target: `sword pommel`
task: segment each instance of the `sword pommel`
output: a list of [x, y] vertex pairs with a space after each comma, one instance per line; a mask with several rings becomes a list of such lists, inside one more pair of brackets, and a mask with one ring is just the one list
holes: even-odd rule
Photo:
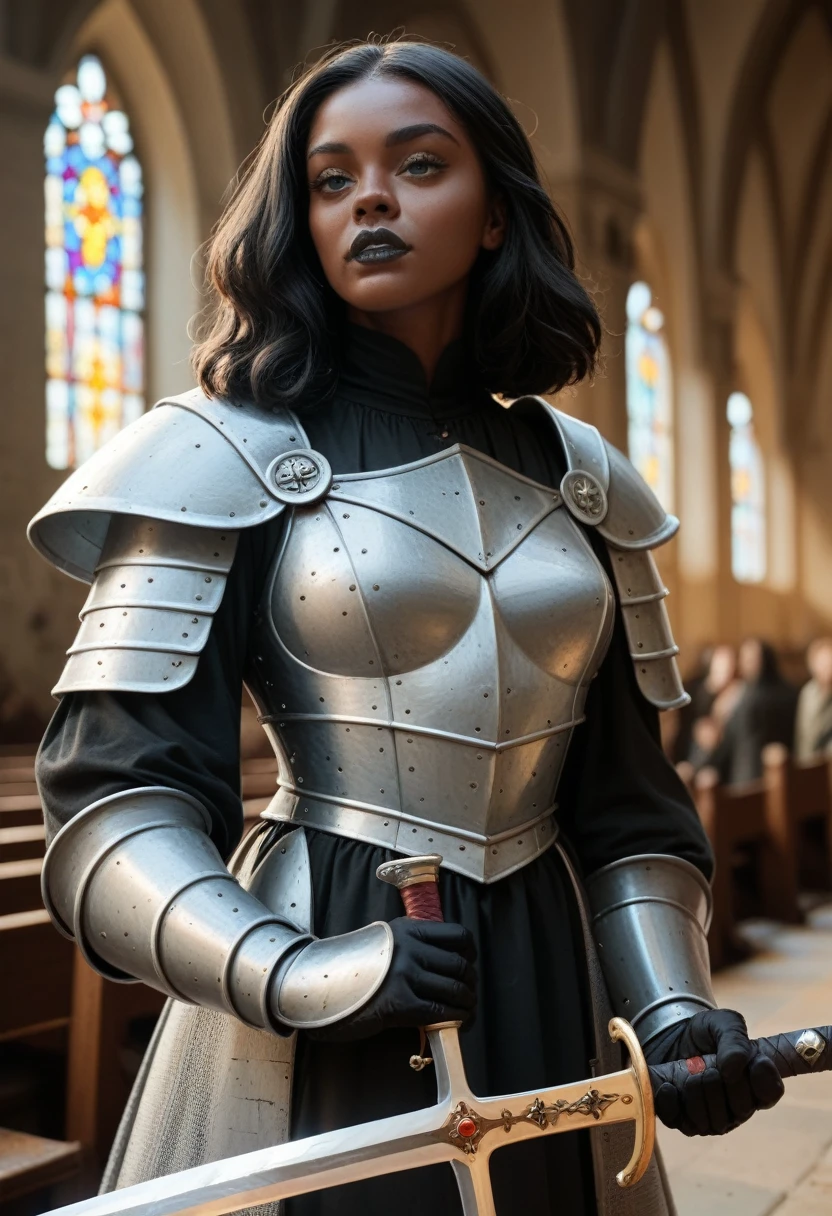
[[399, 859], [379, 865], [376, 872], [378, 878], [394, 886], [400, 891], [407, 916], [412, 919], [442, 922], [443, 918], [438, 888], [438, 875], [442, 859], [441, 855], [434, 854], [416, 857]]

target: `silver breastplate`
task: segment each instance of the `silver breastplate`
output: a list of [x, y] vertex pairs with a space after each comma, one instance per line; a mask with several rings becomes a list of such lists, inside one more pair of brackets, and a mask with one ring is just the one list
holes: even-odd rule
[[265, 814], [412, 854], [442, 852], [447, 867], [485, 882], [501, 878], [536, 857], [555, 840], [554, 798], [571, 733], [582, 717], [587, 687], [609, 643], [614, 603], [610, 583], [579, 526], [563, 507], [561, 495], [466, 447], [458, 445], [424, 460], [383, 472], [336, 477], [325, 500], [292, 509], [258, 616], [251, 687], [280, 759], [279, 792]]

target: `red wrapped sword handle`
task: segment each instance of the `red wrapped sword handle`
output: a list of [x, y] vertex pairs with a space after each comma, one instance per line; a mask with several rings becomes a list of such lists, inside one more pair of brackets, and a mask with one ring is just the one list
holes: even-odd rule
[[[381, 864], [376, 871], [378, 878], [397, 887], [402, 897], [407, 918], [437, 922], [444, 922], [438, 886], [438, 875], [442, 859], [441, 855], [433, 855], [401, 859]], [[415, 1071], [420, 1071], [433, 1062], [431, 1057], [425, 1055], [426, 1031], [449, 1027], [458, 1027], [460, 1023], [445, 1023], [420, 1029], [420, 1052], [410, 1057], [410, 1067]]]
[[401, 894], [407, 916], [412, 919], [444, 922], [439, 893], [438, 878], [442, 857], [434, 854], [418, 857], [399, 859], [379, 865], [376, 872], [378, 878], [397, 887]]

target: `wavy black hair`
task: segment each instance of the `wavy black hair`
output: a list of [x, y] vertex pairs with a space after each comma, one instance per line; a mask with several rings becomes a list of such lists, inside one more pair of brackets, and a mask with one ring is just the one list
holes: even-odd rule
[[192, 367], [206, 393], [234, 401], [297, 408], [331, 393], [337, 380], [338, 342], [346, 307], [327, 283], [309, 233], [306, 153], [311, 125], [321, 104], [337, 90], [372, 76], [404, 79], [429, 88], [465, 128], [483, 166], [488, 189], [503, 201], [507, 216], [507, 236], [499, 251], [481, 251], [472, 272], [465, 332], [483, 388], [510, 397], [558, 390], [583, 379], [594, 369], [602, 329], [594, 304], [574, 273], [574, 250], [570, 235], [542, 184], [527, 136], [503, 98], [470, 62], [429, 43], [401, 40], [334, 46], [286, 91], [217, 225], [208, 250], [207, 281], [215, 300], [205, 334], [195, 347]]

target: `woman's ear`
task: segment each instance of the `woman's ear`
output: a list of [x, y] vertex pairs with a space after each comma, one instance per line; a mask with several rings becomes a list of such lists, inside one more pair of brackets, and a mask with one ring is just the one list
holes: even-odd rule
[[506, 231], [507, 217], [505, 202], [502, 196], [496, 195], [491, 199], [481, 242], [482, 248], [491, 251], [498, 249], [503, 243]]

